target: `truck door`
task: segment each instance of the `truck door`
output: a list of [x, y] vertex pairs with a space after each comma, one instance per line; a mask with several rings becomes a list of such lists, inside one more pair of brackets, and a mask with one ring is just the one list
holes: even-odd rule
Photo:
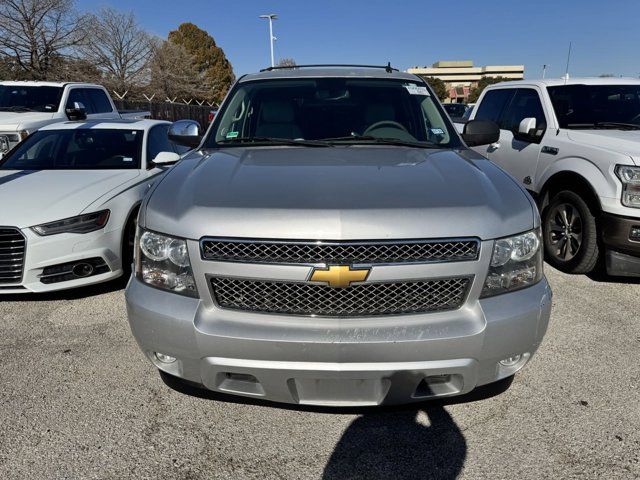
[[[541, 147], [541, 142], [547, 128], [548, 122], [537, 90], [530, 88], [517, 88], [510, 101], [503, 110], [498, 123], [501, 131], [499, 143], [488, 146], [488, 155], [489, 159], [499, 165], [509, 173], [526, 188], [533, 190]], [[519, 131], [523, 119], [535, 119], [535, 127], [525, 133]]]

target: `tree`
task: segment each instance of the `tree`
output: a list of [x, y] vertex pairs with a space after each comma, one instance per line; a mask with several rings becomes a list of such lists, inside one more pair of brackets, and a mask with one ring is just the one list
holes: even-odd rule
[[277, 65], [279, 67], [293, 67], [297, 66], [297, 64], [293, 58], [284, 58], [280, 59]]
[[104, 83], [121, 93], [125, 92], [148, 78], [148, 65], [152, 50], [151, 37], [139, 26], [133, 13], [122, 13], [110, 8], [103, 8], [98, 15], [91, 15], [88, 22], [91, 33], [82, 49], [83, 57], [98, 68], [104, 75]]
[[431, 87], [438, 98], [441, 102], [445, 100], [449, 95], [446, 85], [444, 81], [438, 78], [434, 77], [423, 77]]
[[191, 56], [198, 74], [203, 74], [204, 87], [206, 92], [204, 99], [220, 103], [235, 80], [233, 69], [221, 48], [217, 46], [212, 36], [192, 23], [182, 23], [177, 30], [169, 32], [169, 41], [184, 48]]
[[203, 88], [203, 74], [199, 73], [191, 56], [183, 46], [162, 40], [156, 40], [153, 46], [152, 57], [150, 63], [150, 72], [151, 80], [149, 86], [152, 92], [157, 93], [162, 101], [168, 98], [172, 99], [176, 97], [181, 100], [195, 99], [204, 100], [207, 92]]
[[74, 48], [85, 39], [86, 16], [77, 14], [73, 0], [0, 0], [0, 55], [15, 65], [18, 76], [38, 80], [49, 79], [54, 59], [71, 55]]
[[478, 100], [482, 92], [487, 86], [510, 80], [503, 77], [483, 77], [478, 83], [476, 87], [473, 89], [471, 91], [468, 98], [468, 103], [476, 103]]

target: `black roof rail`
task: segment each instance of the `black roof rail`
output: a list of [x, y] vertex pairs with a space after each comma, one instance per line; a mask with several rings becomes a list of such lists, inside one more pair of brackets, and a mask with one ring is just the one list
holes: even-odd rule
[[370, 65], [348, 64], [317, 64], [299, 65], [281, 66], [277, 66], [265, 68], [260, 70], [260, 72], [267, 72], [279, 70], [283, 70], [305, 68], [361, 68], [384, 69], [387, 73], [398, 72], [400, 71], [396, 68], [392, 68], [390, 61], [387, 65]]

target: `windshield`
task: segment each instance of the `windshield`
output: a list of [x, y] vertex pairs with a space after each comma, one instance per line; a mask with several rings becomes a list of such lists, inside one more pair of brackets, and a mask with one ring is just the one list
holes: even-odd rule
[[111, 169], [135, 169], [140, 168], [140, 164], [142, 140], [144, 134], [142, 130], [106, 129], [75, 129], [73, 130], [57, 130], [39, 131], [33, 134], [20, 144], [8, 155], [0, 161], [0, 170], [88, 170]]
[[558, 120], [561, 128], [571, 128], [608, 127], [615, 128], [615, 124], [640, 125], [640, 85], [567, 85], [565, 86], [548, 87], [549, 94]]
[[445, 109], [450, 116], [455, 117], [462, 117], [465, 113], [467, 109], [466, 105], [462, 104], [455, 103], [452, 103], [448, 104], [443, 104], [444, 109]]
[[315, 146], [366, 143], [388, 143], [424, 147], [457, 147], [461, 145], [457, 136], [445, 119], [436, 99], [432, 97], [424, 84], [404, 80], [348, 78], [306, 78], [302, 79], [277, 79], [241, 83], [236, 87], [217, 118], [206, 145], [210, 148], [254, 144], [274, 144]]
[[43, 86], [2, 85], [0, 86], [0, 111], [24, 111], [53, 112], [57, 111], [62, 94], [63, 89], [61, 87]]

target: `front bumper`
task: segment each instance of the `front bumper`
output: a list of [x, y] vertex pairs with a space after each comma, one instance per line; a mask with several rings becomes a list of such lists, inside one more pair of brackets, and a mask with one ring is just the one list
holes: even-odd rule
[[[354, 406], [409, 403], [437, 397], [465, 394], [477, 387], [511, 375], [524, 366], [538, 348], [546, 331], [550, 315], [552, 294], [546, 279], [527, 289], [487, 299], [470, 301], [458, 310], [438, 313], [372, 318], [331, 319], [268, 315], [226, 311], [211, 306], [205, 301], [180, 296], [151, 288], [132, 277], [126, 292], [128, 315], [132, 331], [141, 348], [156, 367], [172, 375], [201, 384], [214, 391], [254, 397], [280, 402], [330, 406]], [[522, 354], [522, 360], [509, 367], [500, 366], [499, 360]], [[176, 357], [176, 361], [168, 364], [160, 362], [154, 352]]]
[[[42, 293], [52, 291], [75, 288], [107, 281], [122, 276], [123, 270], [120, 255], [122, 244], [122, 229], [116, 229], [108, 231], [102, 230], [86, 234], [62, 234], [42, 237], [34, 233], [31, 229], [25, 228], [20, 231], [26, 239], [26, 248], [23, 265], [23, 274], [21, 283], [5, 284], [0, 282], [0, 294], [31, 293]], [[41, 277], [45, 268], [57, 265], [80, 261], [92, 258], [102, 258], [107, 265], [109, 271], [87, 277], [53, 283], [42, 283]]]
[[626, 276], [640, 276], [640, 239], [632, 239], [631, 232], [633, 228], [640, 229], [640, 218], [626, 217], [605, 213], [602, 217], [600, 221], [602, 236], [602, 240], [607, 249], [606, 258], [607, 273], [611, 275]]

